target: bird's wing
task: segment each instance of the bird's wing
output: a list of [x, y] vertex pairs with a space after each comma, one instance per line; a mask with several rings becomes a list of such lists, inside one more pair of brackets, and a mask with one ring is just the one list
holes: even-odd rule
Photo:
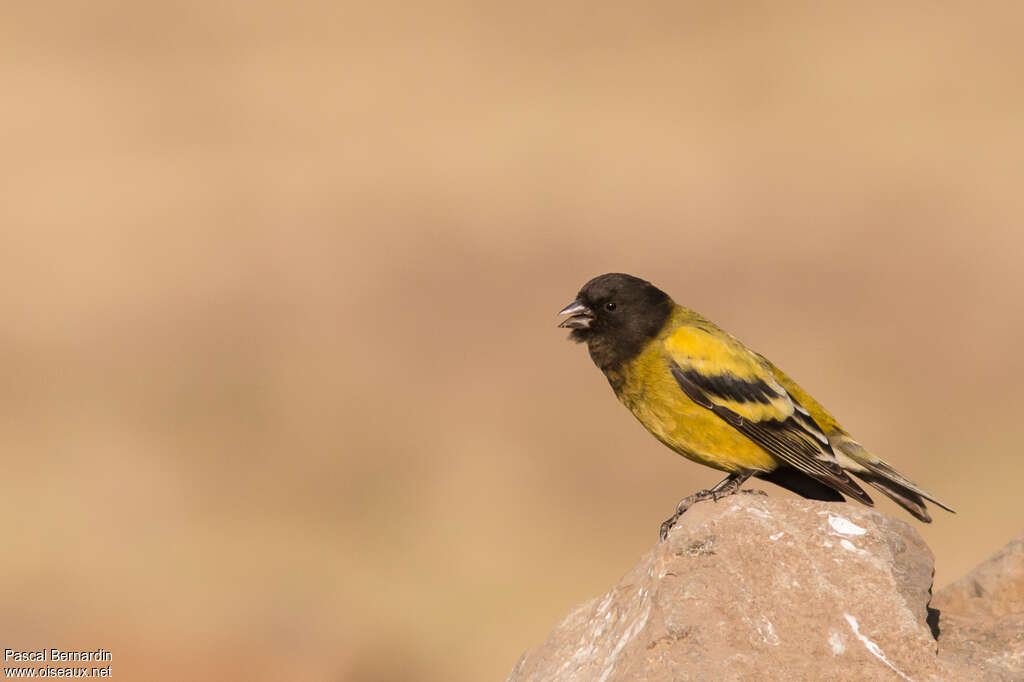
[[670, 370], [677, 383], [690, 399], [709, 410], [775, 457], [829, 486], [868, 505], [873, 505], [871, 498], [852, 480], [838, 463], [827, 438], [806, 409], [796, 401], [774, 377], [769, 366], [756, 354], [722, 331], [700, 326], [682, 326], [664, 340]]
[[955, 511], [909, 480], [880, 458], [868, 451], [848, 434], [829, 411], [805, 391], [794, 381], [760, 354], [759, 359], [770, 369], [775, 379], [798, 401], [807, 409], [828, 438], [838, 461], [845, 470], [871, 485], [889, 497], [921, 521], [930, 522], [931, 518], [926, 508], [924, 500], [929, 500], [938, 506], [953, 513]]

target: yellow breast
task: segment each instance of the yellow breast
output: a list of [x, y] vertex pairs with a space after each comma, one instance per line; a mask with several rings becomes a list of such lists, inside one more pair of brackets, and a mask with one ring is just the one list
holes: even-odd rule
[[660, 342], [656, 339], [638, 356], [621, 369], [618, 377], [610, 377], [617, 396], [652, 435], [679, 454], [705, 465], [728, 472], [751, 470], [772, 471], [778, 464], [772, 456], [709, 410], [693, 402], [682, 390], [671, 375], [668, 359]]

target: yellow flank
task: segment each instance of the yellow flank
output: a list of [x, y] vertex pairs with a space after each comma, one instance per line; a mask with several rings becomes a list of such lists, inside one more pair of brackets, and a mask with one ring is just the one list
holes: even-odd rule
[[[693, 402], [679, 386], [670, 371], [670, 362], [674, 361], [682, 367], [710, 375], [729, 373], [737, 378], [749, 381], [763, 380], [771, 387], [779, 386], [760, 358], [705, 319], [687, 309], [677, 306], [661, 335], [623, 368], [618, 381], [613, 381], [617, 396], [655, 437], [680, 454], [701, 464], [732, 473], [752, 470], [773, 471], [779, 462], [770, 454], [705, 407]], [[768, 404], [715, 400], [719, 404], [753, 420], [787, 417], [795, 408], [780, 388], [782, 396]]]

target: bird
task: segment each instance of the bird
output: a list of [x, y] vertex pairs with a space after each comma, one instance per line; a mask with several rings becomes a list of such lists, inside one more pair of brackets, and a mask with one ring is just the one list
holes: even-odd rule
[[881, 492], [922, 522], [932, 522], [925, 499], [951, 513], [955, 512], [853, 439], [832, 414], [778, 367], [705, 317], [681, 305], [647, 280], [623, 273], [607, 273], [589, 280], [558, 314], [567, 317], [557, 326], [570, 329], [569, 339], [586, 345], [593, 363], [603, 372], [616, 396], [657, 440], [686, 458], [727, 473], [726, 477], [713, 487], [688, 496], [678, 503], [674, 514], [662, 523], [659, 533], [662, 542], [685, 511], [698, 502], [734, 494], [752, 477], [771, 482], [808, 499], [841, 502], [848, 497], [870, 507], [875, 504], [855, 478]]

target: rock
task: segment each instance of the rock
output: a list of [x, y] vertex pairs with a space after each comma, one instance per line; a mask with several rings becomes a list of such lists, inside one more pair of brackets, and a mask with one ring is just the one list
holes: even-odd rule
[[927, 618], [934, 555], [910, 525], [860, 506], [742, 494], [694, 506], [684, 515], [665, 543], [658, 543], [609, 593], [574, 608], [539, 647], [524, 654], [511, 673], [509, 682], [569, 680], [610, 682], [616, 680], [933, 680], [972, 679], [971, 672], [955, 655], [941, 659]]
[[953, 661], [963, 661], [974, 669], [979, 680], [1024, 680], [1024, 536], [1020, 536], [963, 578], [951, 584], [936, 594], [932, 605], [940, 611], [940, 659]]

